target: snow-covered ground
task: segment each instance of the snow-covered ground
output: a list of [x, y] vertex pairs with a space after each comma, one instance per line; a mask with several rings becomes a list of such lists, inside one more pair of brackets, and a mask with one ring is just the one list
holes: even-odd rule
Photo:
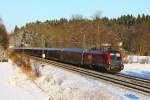
[[[44, 64], [45, 66], [44, 67], [40, 67], [40, 70], [42, 75], [38, 78], [35, 81], [36, 84], [41, 87], [43, 91], [36, 86], [33, 82], [26, 77], [16, 65], [13, 65], [11, 61], [7, 62], [9, 63], [0, 63], [0, 100], [49, 100], [49, 96], [53, 100], [150, 100], [150, 97], [145, 95], [134, 92], [133, 91], [124, 89], [115, 85], [98, 80], [91, 79], [80, 75], [76, 73], [66, 71], [62, 69], [56, 67], [52, 65]], [[32, 60], [32, 66], [38, 65], [39, 67], [40, 63]]]
[[[71, 100], [149, 100], [150, 98], [150, 97], [138, 93], [132, 92], [134, 91], [124, 89], [113, 85], [114, 84], [105, 83], [105, 82], [87, 78], [80, 75], [76, 73], [69, 72], [62, 69], [56, 67], [52, 65], [49, 65], [45, 64], [45, 66], [40, 68], [40, 70], [42, 73], [42, 77], [38, 78], [36, 81], [37, 85], [38, 84], [54, 98], [56, 99], [54, 100], [61, 100], [59, 99], [66, 100], [70, 100], [71, 97]], [[34, 64], [34, 61], [33, 62]]]
[[148, 79], [150, 80], [150, 56], [142, 56], [134, 55], [130, 55], [126, 58], [125, 62], [128, 64], [124, 64], [124, 70], [120, 73], [124, 73], [129, 75], [143, 78]]
[[0, 100], [46, 100], [47, 95], [45, 94], [40, 90], [38, 88], [34, 83], [33, 85], [33, 82], [26, 77], [27, 76], [23, 74], [19, 68], [12, 64], [12, 63], [9, 59], [9, 62], [5, 62], [1, 63], [0, 61]]
[[148, 79], [150, 80], [150, 64], [141, 64], [135, 63], [137, 64], [124, 64], [124, 70], [120, 72], [128, 75], [129, 75], [143, 78]]

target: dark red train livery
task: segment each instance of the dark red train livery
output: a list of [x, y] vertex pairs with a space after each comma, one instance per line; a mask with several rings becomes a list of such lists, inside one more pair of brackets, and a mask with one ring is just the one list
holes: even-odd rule
[[46, 59], [54, 60], [64, 62], [62, 63], [67, 63], [80, 66], [82, 67], [91, 69], [99, 71], [100, 70], [107, 71], [105, 72], [111, 73], [115, 73], [120, 71], [124, 68], [121, 55], [119, 51], [111, 50], [95, 50], [93, 49], [87, 50], [79, 48], [18, 48], [14, 49], [16, 52], [20, 52], [28, 54], [33, 56], [42, 57], [42, 54], [44, 54]]

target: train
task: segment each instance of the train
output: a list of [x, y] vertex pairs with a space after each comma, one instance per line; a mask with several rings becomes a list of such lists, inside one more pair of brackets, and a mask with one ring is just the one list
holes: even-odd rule
[[73, 48], [15, 48], [14, 51], [18, 53], [24, 53], [28, 55], [39, 57], [44, 57], [45, 59], [58, 61], [61, 62], [70, 64], [85, 68], [90, 69], [97, 71], [103, 71], [109, 73], [115, 73], [119, 72], [124, 69], [124, 67], [121, 54], [119, 51], [115, 50], [103, 50], [91, 49]]

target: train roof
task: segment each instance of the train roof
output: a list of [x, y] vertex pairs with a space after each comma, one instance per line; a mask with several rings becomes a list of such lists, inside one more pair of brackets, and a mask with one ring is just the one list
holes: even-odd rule
[[82, 52], [84, 50], [81, 48], [64, 48], [61, 50], [65, 51], [69, 51], [78, 52]]
[[114, 52], [118, 52], [120, 51], [112, 50], [91, 50], [92, 53], [101, 53]]
[[84, 50], [80, 48], [47, 48], [47, 50], [53, 50], [64, 51], [77, 52], [82, 52]]
[[17, 49], [26, 49], [39, 50], [51, 50], [64, 51], [77, 52], [85, 52], [96, 53], [100, 53], [113, 52], [119, 52], [115, 50], [104, 50], [94, 49], [90, 49], [76, 48], [14, 48]]

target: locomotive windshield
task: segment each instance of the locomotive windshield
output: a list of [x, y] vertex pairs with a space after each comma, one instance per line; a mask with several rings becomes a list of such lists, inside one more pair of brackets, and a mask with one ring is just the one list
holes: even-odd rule
[[120, 53], [114, 52], [115, 53], [110, 53], [110, 59], [113, 60], [120, 60], [121, 58], [121, 57]]
[[121, 54], [118, 52], [110, 52], [110, 63], [116, 65], [116, 64], [120, 64], [121, 62]]

